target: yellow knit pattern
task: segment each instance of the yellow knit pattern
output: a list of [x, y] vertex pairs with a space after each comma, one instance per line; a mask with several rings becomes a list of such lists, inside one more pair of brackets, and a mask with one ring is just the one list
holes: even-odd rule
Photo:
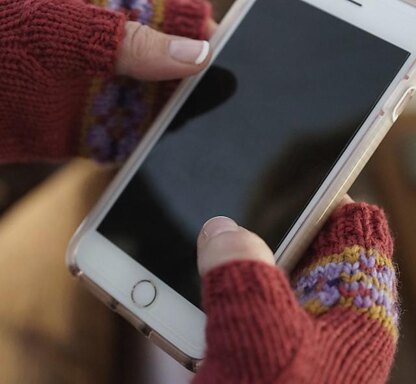
[[[367, 250], [359, 246], [346, 247], [343, 252], [321, 258], [300, 271], [295, 280], [301, 277], [306, 277], [319, 267], [324, 267], [330, 263], [340, 264], [344, 264], [348, 263], [352, 265], [360, 261], [360, 256], [364, 252], [367, 257], [373, 257], [375, 260], [374, 270], [379, 269], [390, 269], [394, 277], [395, 269], [391, 259], [374, 249]], [[394, 338], [396, 341], [398, 337], [398, 331], [396, 322], [390, 314], [386, 312], [386, 307], [373, 302], [371, 306], [364, 308], [357, 307], [354, 302], [354, 297], [343, 296], [341, 292], [341, 297], [335, 305], [339, 307], [350, 308], [361, 313], [366, 314], [369, 318], [380, 322]], [[394, 303], [397, 299], [396, 287], [394, 282], [392, 287], [380, 282], [377, 277], [362, 270], [358, 270], [352, 274], [342, 272], [339, 276], [340, 282], [347, 285], [356, 282], [362, 283], [366, 286], [371, 286], [375, 288], [386, 296], [390, 302]], [[326, 306], [318, 297], [314, 297], [303, 303], [304, 310], [316, 316], [322, 315], [335, 307], [332, 306]], [[298, 296], [302, 296], [302, 292], [297, 292]]]
[[[102, 87], [103, 80], [97, 78], [93, 78], [91, 82], [89, 89], [87, 93], [85, 106], [84, 111], [84, 116], [81, 123], [82, 125], [80, 133], [80, 144], [79, 151], [81, 156], [88, 157], [90, 156], [90, 150], [87, 144], [86, 137], [88, 128], [96, 123], [96, 117], [91, 114], [90, 112], [94, 98], [100, 91]], [[107, 7], [108, 3], [108, 0], [89, 0], [88, 2], [93, 5], [101, 7]]]
[[107, 7], [108, 4], [108, 0], [90, 0], [89, 2], [90, 4], [102, 7]]
[[153, 14], [150, 25], [152, 27], [159, 30], [161, 26], [164, 19], [164, 13], [165, 9], [164, 5], [164, 1], [157, 0], [152, 2], [153, 8]]
[[[354, 310], [367, 315], [371, 319], [379, 321], [393, 337], [396, 342], [398, 338], [398, 331], [397, 326], [391, 316], [388, 316], [384, 306], [377, 305], [373, 305], [368, 308], [357, 308], [353, 302], [353, 298], [346, 298], [342, 297], [337, 305], [340, 307], [350, 308]], [[332, 307], [328, 307], [323, 305], [319, 300], [315, 299], [316, 300], [311, 300], [304, 304], [303, 307], [305, 310], [315, 316], [318, 316], [328, 312]]]
[[330, 263], [334, 263], [347, 262], [352, 264], [359, 261], [361, 252], [365, 252], [367, 256], [371, 256], [375, 258], [376, 262], [376, 265], [382, 266], [386, 266], [394, 270], [393, 264], [390, 258], [387, 257], [377, 250], [373, 249], [365, 249], [357, 245], [351, 247], [347, 247], [340, 253], [327, 256], [323, 257], [304, 268], [299, 272], [303, 275], [307, 275], [313, 270], [320, 266], [324, 266]]
[[[97, 123], [97, 117], [92, 114], [91, 111], [94, 101], [97, 96], [102, 91], [105, 81], [97, 78], [91, 80], [91, 84], [88, 90], [85, 104], [84, 113], [80, 135], [80, 156], [91, 157], [91, 151], [87, 141], [88, 130]], [[144, 104], [148, 106], [149, 110], [142, 122], [140, 122], [139, 126], [135, 127], [136, 131], [139, 135], [143, 134], [151, 122], [155, 114], [154, 107], [155, 107], [158, 95], [159, 84], [155, 82], [142, 82], [141, 86], [143, 90], [143, 95], [142, 100]], [[152, 5], [152, 15], [149, 26], [160, 31], [163, 25], [165, 9], [164, 0], [150, 0]], [[104, 7], [108, 7], [108, 0], [91, 0], [90, 3], [97, 6]], [[116, 82], [124, 81], [122, 79], [117, 79]]]
[[96, 123], [96, 116], [90, 113], [94, 99], [101, 89], [103, 84], [103, 80], [96, 78], [92, 80], [87, 94], [85, 106], [84, 115], [82, 122], [82, 126], [80, 134], [80, 156], [90, 157], [90, 149], [87, 143], [87, 139], [86, 139], [88, 128]]
[[[151, 27], [157, 30], [161, 30], [164, 17], [165, 8], [164, 4], [164, 0], [155, 0], [152, 2], [153, 10], [153, 14], [150, 23]], [[151, 106], [155, 105], [158, 93], [158, 88], [160, 84], [153, 82], [143, 82], [143, 100], [146, 105]], [[146, 127], [150, 124], [153, 117], [155, 113], [149, 113], [146, 118], [141, 125], [139, 132], [142, 133]]]

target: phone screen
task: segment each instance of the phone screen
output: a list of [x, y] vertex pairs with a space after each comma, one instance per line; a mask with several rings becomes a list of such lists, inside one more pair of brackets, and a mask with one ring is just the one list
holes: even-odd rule
[[196, 306], [200, 307], [200, 288], [196, 265], [196, 238], [203, 223], [212, 216], [225, 215], [258, 234], [275, 250], [384, 92], [408, 58], [409, 52], [298, 0], [258, 0], [192, 94], [162, 138], [157, 144], [98, 228], [99, 232]]

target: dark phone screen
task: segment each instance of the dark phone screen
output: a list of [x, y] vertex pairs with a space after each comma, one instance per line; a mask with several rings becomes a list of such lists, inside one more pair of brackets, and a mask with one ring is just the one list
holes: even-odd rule
[[202, 224], [215, 215], [226, 215], [262, 236], [273, 249], [277, 247], [345, 148], [409, 56], [408, 52], [298, 0], [258, 0], [193, 93], [165, 134], [138, 171], [99, 227], [98, 231], [195, 305], [200, 306], [199, 280], [197, 275], [195, 241]]

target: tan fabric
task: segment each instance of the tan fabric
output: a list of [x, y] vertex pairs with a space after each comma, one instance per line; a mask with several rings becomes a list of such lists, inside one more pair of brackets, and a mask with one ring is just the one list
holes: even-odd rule
[[110, 180], [114, 172], [108, 169], [101, 169], [90, 161], [76, 160], [65, 167], [8, 212], [0, 222], [0, 290], [2, 297], [0, 304], [0, 382], [7, 384], [16, 384], [103, 383], [110, 382], [112, 371], [112, 353], [115, 333], [114, 316], [104, 305], [94, 298], [69, 275], [64, 262], [65, 249], [72, 234]]

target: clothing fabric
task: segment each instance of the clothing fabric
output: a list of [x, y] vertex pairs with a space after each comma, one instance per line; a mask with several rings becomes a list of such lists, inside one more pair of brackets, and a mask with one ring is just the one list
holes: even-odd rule
[[[393, 244], [384, 213], [379, 208], [362, 203], [345, 205], [334, 214], [316, 239], [290, 280], [280, 269], [256, 261], [235, 261], [214, 269], [203, 278], [203, 302], [208, 317], [206, 358], [194, 379], [194, 384], [357, 383], [384, 383], [391, 367], [397, 343], [399, 315], [395, 267], [392, 261]], [[122, 161], [134, 148], [176, 83], [151, 84], [112, 76], [118, 47], [122, 39], [125, 20], [136, 20], [168, 33], [201, 39], [205, 38], [206, 23], [211, 12], [209, 4], [200, 0], [95, 0], [87, 4], [78, 0], [0, 0], [0, 162], [20, 162], [32, 160], [58, 160], [81, 154], [103, 161]]]
[[175, 86], [176, 82], [148, 83], [113, 76], [116, 54], [124, 32], [125, 20], [139, 21], [167, 33], [199, 39], [206, 39], [206, 23], [212, 11], [209, 3], [199, 0], [92, 0], [90, 4], [77, 0], [0, 0], [0, 162], [21, 162], [37, 160], [60, 160], [78, 155], [93, 157], [101, 161], [123, 161], [133, 150]]
[[384, 213], [379, 208], [362, 203], [345, 205], [334, 214], [320, 233], [289, 282], [289, 278], [279, 269], [260, 262], [250, 261], [236, 261], [217, 268], [207, 274], [204, 279], [204, 306], [208, 317], [207, 332], [207, 343], [208, 347], [206, 359], [194, 380], [194, 384], [221, 383], [238, 384], [317, 383], [386, 383], [393, 360], [398, 336], [398, 318], [399, 314], [396, 275], [392, 260], [393, 244]]

